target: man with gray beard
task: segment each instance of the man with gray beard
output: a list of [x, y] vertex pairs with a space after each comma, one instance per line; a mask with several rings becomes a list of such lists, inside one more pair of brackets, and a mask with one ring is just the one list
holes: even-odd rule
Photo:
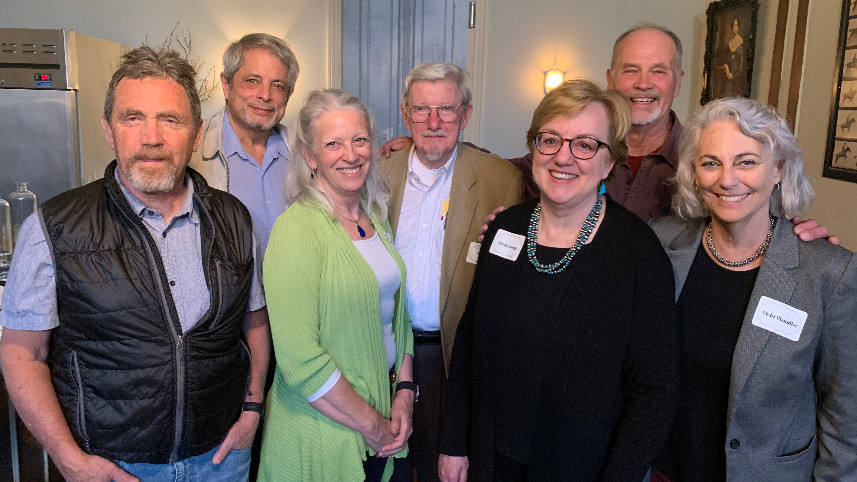
[[467, 72], [452, 63], [423, 63], [414, 68], [406, 79], [401, 105], [402, 116], [413, 137], [413, 148], [400, 150], [382, 163], [391, 193], [389, 214], [395, 245], [407, 267], [406, 299], [411, 317], [414, 336], [414, 380], [419, 386], [418, 400], [414, 407], [413, 433], [409, 442], [411, 456], [419, 481], [437, 480], [438, 436], [440, 401], [457, 326], [464, 310], [473, 276], [478, 250], [474, 246], [484, 218], [499, 205], [510, 206], [523, 201], [523, 182], [517, 169], [501, 158], [468, 147], [458, 141], [459, 134], [466, 127], [473, 109]]
[[[683, 76], [682, 63], [682, 44], [677, 35], [665, 27], [652, 23], [642, 22], [633, 26], [618, 37], [614, 44], [611, 66], [606, 73], [608, 88], [621, 92], [631, 104], [633, 124], [626, 140], [629, 150], [628, 162], [617, 166], [613, 176], [605, 182], [606, 194], [645, 221], [671, 213], [671, 204], [674, 187], [668, 180], [675, 175], [678, 155], [678, 145], [682, 127], [672, 107], [673, 101], [680, 93]], [[828, 236], [828, 230], [814, 221], [795, 218], [795, 232], [805, 241]], [[527, 183], [527, 198], [535, 198], [539, 195], [537, 186], [532, 181], [532, 154], [508, 160], [520, 169]], [[382, 154], [389, 156], [391, 152], [408, 147], [412, 141], [406, 137], [392, 139], [382, 147]], [[836, 235], [828, 239], [836, 245], [840, 241]]]
[[[670, 29], [649, 23], [639, 23], [619, 36], [614, 45], [611, 67], [607, 72], [608, 88], [621, 92], [631, 103], [633, 124], [627, 139], [629, 150], [629, 163], [618, 165], [612, 177], [605, 182], [606, 192], [616, 201], [645, 221], [670, 213], [673, 189], [667, 180], [675, 174], [678, 143], [681, 131], [681, 124], [671, 109], [674, 98], [680, 94], [683, 75], [681, 68], [682, 45], [678, 37]], [[527, 182], [527, 198], [539, 197], [538, 188], [532, 181], [532, 154], [508, 160], [519, 168]], [[407, 147], [411, 141], [406, 138], [395, 138], [382, 147], [382, 153], [387, 156], [391, 151]]]
[[264, 33], [250, 33], [229, 45], [223, 55], [224, 70], [220, 77], [226, 106], [205, 122], [200, 152], [193, 157], [190, 166], [202, 174], [212, 187], [226, 191], [240, 199], [250, 212], [263, 255], [273, 225], [277, 217], [285, 211], [284, 179], [290, 164], [289, 132], [287, 128], [280, 124], [299, 74], [298, 62], [288, 43], [272, 35]]
[[671, 109], [674, 98], [680, 94], [683, 75], [681, 67], [682, 46], [680, 40], [672, 31], [654, 24], [640, 23], [619, 36], [614, 45], [611, 66], [607, 73], [608, 88], [618, 91], [624, 95], [631, 105], [633, 124], [626, 140], [629, 150], [628, 162], [617, 166], [613, 176], [605, 182], [606, 191], [612, 198], [645, 221], [670, 213], [674, 187], [668, 180], [675, 175], [678, 157], [678, 144], [682, 127], [676, 115]]
[[102, 126], [116, 158], [107, 168], [103, 178], [50, 199], [24, 222], [2, 301], [0, 359], [8, 391], [23, 421], [44, 447], [67, 481], [248, 480], [251, 444], [263, 411], [263, 384], [269, 356], [270, 335], [250, 214], [236, 197], [208, 186], [203, 177], [187, 166], [201, 139], [200, 101], [196, 89], [196, 71], [177, 52], [141, 47], [125, 54], [107, 89]]

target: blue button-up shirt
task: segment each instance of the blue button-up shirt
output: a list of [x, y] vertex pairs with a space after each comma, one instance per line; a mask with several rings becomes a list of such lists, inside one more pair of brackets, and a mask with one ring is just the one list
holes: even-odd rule
[[407, 270], [406, 300], [412, 320], [412, 327], [417, 330], [436, 331], [440, 329], [440, 308], [439, 303], [441, 269], [446, 218], [447, 213], [443, 211], [444, 203], [448, 205], [457, 149], [453, 153], [445, 165], [436, 170], [431, 170], [422, 165], [412, 148], [409, 158], [408, 173], [400, 213], [395, 242], [395, 246], [405, 263]]
[[276, 130], [272, 130], [268, 138], [265, 154], [261, 165], [245, 151], [231, 126], [226, 109], [223, 113], [222, 145], [223, 153], [226, 157], [229, 179], [229, 192], [242, 201], [249, 211], [254, 223], [254, 231], [264, 253], [272, 227], [277, 217], [285, 211], [286, 207], [285, 201], [284, 182], [290, 159], [286, 143]]

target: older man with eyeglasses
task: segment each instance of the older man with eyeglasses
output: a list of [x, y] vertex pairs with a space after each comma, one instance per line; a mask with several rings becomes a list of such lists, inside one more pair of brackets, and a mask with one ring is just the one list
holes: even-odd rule
[[420, 392], [414, 411], [413, 435], [409, 443], [415, 469], [420, 481], [437, 480], [438, 432], [441, 395], [457, 326], [465, 306], [473, 276], [478, 248], [476, 241], [485, 217], [499, 206], [511, 206], [524, 200], [524, 186], [519, 170], [501, 158], [467, 147], [458, 141], [460, 132], [466, 127], [473, 109], [468, 76], [465, 70], [451, 63], [423, 63], [414, 68], [406, 78], [401, 107], [403, 118], [413, 138], [414, 147], [396, 152], [382, 164], [391, 193], [389, 214], [396, 248], [404, 259], [407, 269], [406, 299], [411, 316], [414, 335], [414, 378]]

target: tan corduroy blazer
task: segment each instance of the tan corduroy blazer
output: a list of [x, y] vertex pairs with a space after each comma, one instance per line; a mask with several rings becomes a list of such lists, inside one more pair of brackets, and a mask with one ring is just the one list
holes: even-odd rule
[[[441, 334], [446, 368], [448, 369], [456, 328], [465, 308], [474, 272], [475, 265], [466, 261], [470, 243], [477, 240], [486, 217], [499, 206], [509, 207], [524, 201], [524, 184], [519, 170], [512, 164], [500, 157], [482, 152], [459, 143], [450, 192], [450, 202], [442, 256], [439, 305], [441, 324]], [[393, 153], [389, 159], [382, 159], [382, 166], [391, 194], [389, 209], [389, 219], [394, 235], [396, 235], [407, 175], [410, 150], [402, 150]]]

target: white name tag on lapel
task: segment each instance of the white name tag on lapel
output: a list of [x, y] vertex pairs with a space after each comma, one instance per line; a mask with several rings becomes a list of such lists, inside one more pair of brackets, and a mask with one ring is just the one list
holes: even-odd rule
[[479, 253], [481, 249], [481, 243], [471, 242], [469, 246], [468, 253], [466, 259], [467, 263], [476, 264], [478, 260]]
[[807, 318], [807, 313], [776, 300], [762, 296], [752, 319], [752, 324], [782, 336], [793, 341], [798, 341]]
[[490, 253], [512, 261], [516, 260], [522, 250], [525, 240], [525, 236], [513, 233], [500, 229], [496, 234], [489, 251]]

